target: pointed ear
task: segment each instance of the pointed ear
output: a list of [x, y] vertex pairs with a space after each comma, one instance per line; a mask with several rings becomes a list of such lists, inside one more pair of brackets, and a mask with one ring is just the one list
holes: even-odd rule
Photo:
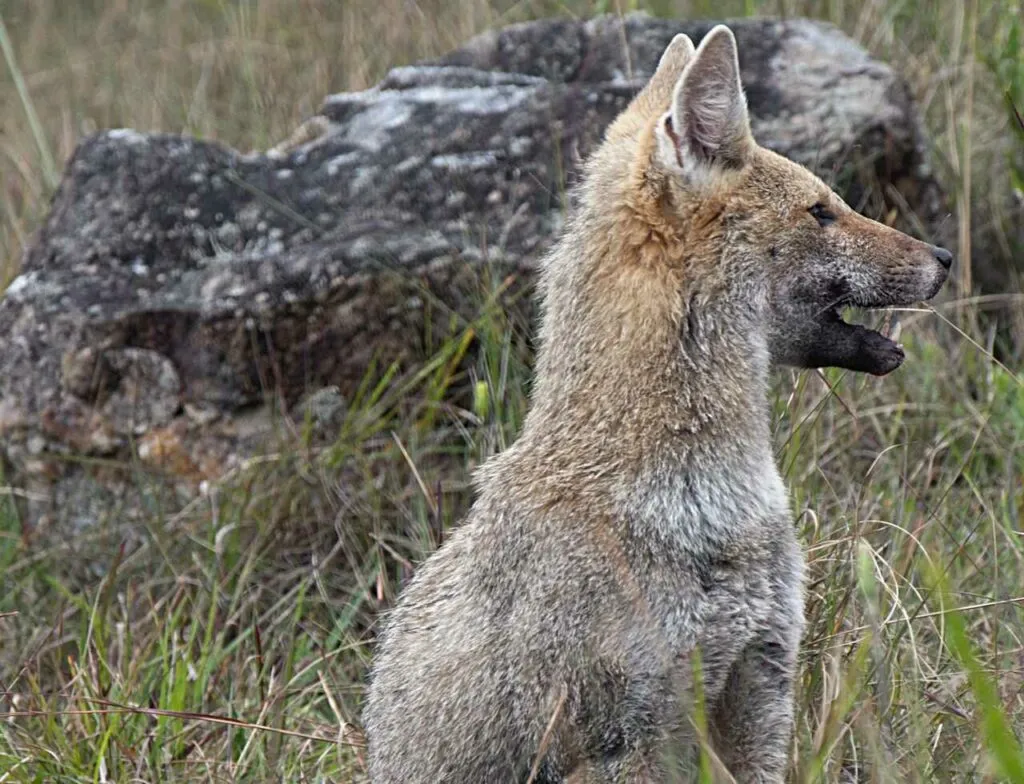
[[731, 29], [719, 24], [706, 35], [676, 84], [670, 110], [661, 120], [658, 129], [660, 150], [671, 156], [670, 164], [692, 177], [698, 177], [715, 165], [727, 168], [740, 168], [745, 164], [753, 144], [745, 98], [741, 84], [736, 42]]
[[634, 100], [657, 112], [662, 112], [669, 106], [675, 87], [687, 65], [693, 57], [695, 49], [691, 39], [685, 34], [677, 34], [665, 49], [651, 78]]

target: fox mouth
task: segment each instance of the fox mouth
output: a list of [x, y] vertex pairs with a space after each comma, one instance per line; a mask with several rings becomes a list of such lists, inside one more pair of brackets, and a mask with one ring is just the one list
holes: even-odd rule
[[[837, 277], [823, 286], [821, 281], [811, 281], [809, 286], [776, 292], [769, 342], [774, 364], [810, 368], [833, 367], [880, 376], [887, 375], [900, 367], [906, 357], [903, 346], [898, 342], [901, 325], [891, 309], [907, 307], [936, 297], [946, 279], [946, 274], [938, 274], [930, 279], [913, 276], [884, 280], [873, 286], [853, 286], [844, 277]], [[876, 312], [874, 328], [847, 320], [846, 310]]]
[[[821, 333], [819, 340], [828, 353], [833, 353], [838, 360], [837, 365], [852, 370], [882, 376], [892, 372], [902, 364], [906, 356], [902, 344], [898, 343], [901, 324], [889, 308], [907, 307], [922, 300], [930, 300], [941, 290], [946, 278], [945, 274], [938, 276], [929, 291], [917, 291], [918, 297], [901, 296], [891, 291], [881, 298], [866, 300], [854, 295], [848, 288], [820, 314]], [[844, 318], [844, 312], [850, 307], [871, 312], [886, 312], [889, 317], [885, 319], [883, 328], [887, 334], [860, 324], [847, 322]]]

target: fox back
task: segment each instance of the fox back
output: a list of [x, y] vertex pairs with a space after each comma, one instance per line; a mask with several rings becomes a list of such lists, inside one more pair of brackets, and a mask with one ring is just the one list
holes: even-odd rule
[[517, 442], [478, 471], [478, 497], [462, 526], [422, 565], [382, 625], [364, 713], [371, 779], [385, 783], [671, 781], [687, 775], [695, 762], [692, 705], [699, 679], [717, 765], [740, 781], [781, 781], [786, 770], [793, 718], [793, 684], [803, 623], [803, 557], [795, 538], [785, 486], [774, 463], [768, 406], [768, 375], [773, 363], [805, 367], [835, 366], [882, 375], [901, 364], [904, 350], [880, 333], [842, 321], [843, 308], [903, 305], [934, 296], [948, 275], [951, 254], [860, 216], [809, 171], [757, 145], [751, 136], [733, 34], [719, 25], [696, 48], [684, 34], [671, 41], [650, 81], [612, 125], [585, 167], [575, 212], [542, 267], [540, 340], [531, 408]]

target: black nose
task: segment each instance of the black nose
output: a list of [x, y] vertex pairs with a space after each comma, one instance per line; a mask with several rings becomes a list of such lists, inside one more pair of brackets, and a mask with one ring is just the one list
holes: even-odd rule
[[948, 250], [944, 248], [936, 246], [932, 246], [932, 252], [936, 260], [947, 270], [951, 267], [953, 259], [953, 254]]

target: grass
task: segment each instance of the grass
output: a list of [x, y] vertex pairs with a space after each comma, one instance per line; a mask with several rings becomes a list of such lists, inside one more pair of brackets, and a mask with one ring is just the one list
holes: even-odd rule
[[[425, 368], [372, 368], [332, 444], [292, 438], [175, 514], [152, 512], [130, 549], [109, 529], [87, 530], [72, 542], [54, 542], [24, 526], [0, 475], [0, 782], [357, 781], [365, 779], [358, 717], [375, 616], [469, 506], [472, 466], [511, 443], [525, 413], [531, 361], [528, 328], [500, 309], [484, 305], [476, 322], [451, 328]], [[965, 297], [931, 311], [902, 314], [909, 361], [883, 381], [839, 372], [779, 374], [775, 401], [776, 443], [812, 568], [792, 773], [795, 781], [1024, 781], [1020, 736], [1024, 723], [1024, 386], [1019, 369], [993, 360], [992, 334], [977, 315], [985, 302]], [[1024, 153], [1009, 104], [1022, 93], [1020, 48], [1012, 43], [1021, 4], [916, 0], [733, 2], [421, 2], [333, 3], [322, 0], [108, 0], [7, 0], [0, 9], [10, 41], [11, 82], [0, 82], [0, 284], [15, 274], [21, 250], [44, 215], [52, 186], [47, 160], [64, 161], [80, 134], [111, 125], [188, 132], [248, 149], [265, 147], [283, 137], [330, 92], [366, 87], [390, 66], [444, 51], [480, 29], [537, 15], [627, 10], [639, 4], [659, 12], [723, 17], [752, 13], [805, 13], [833, 20], [906, 73], [925, 113], [942, 179], [953, 196], [961, 259], [975, 280], [994, 259], [971, 257], [971, 237], [1011, 258], [1013, 177]], [[479, 348], [468, 368], [455, 372], [471, 338]]]

